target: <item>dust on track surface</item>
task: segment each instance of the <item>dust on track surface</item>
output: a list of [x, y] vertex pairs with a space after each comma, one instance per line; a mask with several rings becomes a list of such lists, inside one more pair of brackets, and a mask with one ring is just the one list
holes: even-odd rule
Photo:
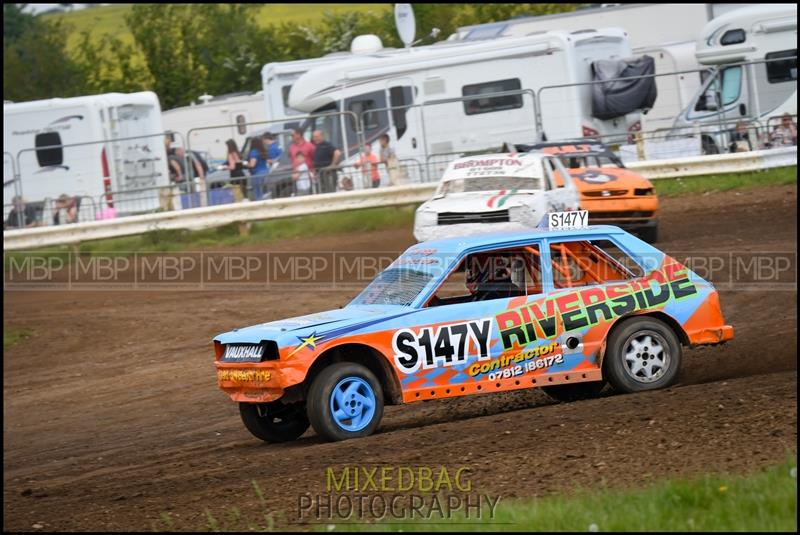
[[[37, 521], [49, 530], [143, 530], [160, 523], [163, 514], [171, 515], [174, 529], [202, 529], [207, 508], [217, 516], [234, 505], [246, 514], [266, 510], [284, 512], [287, 523], [295, 521], [300, 494], [325, 492], [325, 467], [364, 464], [471, 466], [473, 488], [507, 498], [551, 494], [580, 486], [639, 485], [666, 475], [687, 475], [711, 471], [747, 471], [782, 461], [787, 452], [796, 452], [797, 415], [796, 334], [796, 289], [735, 291], [724, 286], [735, 269], [728, 266], [715, 273], [727, 322], [735, 326], [737, 338], [723, 346], [685, 351], [681, 382], [667, 390], [557, 405], [536, 389], [388, 407], [380, 434], [340, 444], [322, 443], [311, 430], [295, 443], [269, 446], [251, 437], [240, 422], [236, 406], [217, 390], [209, 341], [216, 334], [235, 327], [337, 307], [352, 299], [355, 291], [78, 291], [4, 292], [5, 326], [30, 328], [34, 334], [5, 352], [4, 365], [4, 530], [28, 530]], [[660, 248], [671, 254], [796, 253], [796, 185], [663, 200]], [[407, 229], [284, 242], [269, 247], [283, 251], [400, 251], [414, 241]], [[261, 507], [251, 485], [254, 479], [264, 490], [266, 505]]]

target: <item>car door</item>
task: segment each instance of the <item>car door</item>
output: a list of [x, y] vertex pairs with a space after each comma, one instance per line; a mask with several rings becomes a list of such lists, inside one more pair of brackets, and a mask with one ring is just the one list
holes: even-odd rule
[[[508, 360], [498, 334], [497, 315], [526, 301], [530, 294], [541, 293], [541, 276], [533, 276], [527, 266], [538, 266], [539, 242], [531, 242], [528, 252], [523, 247], [510, 250], [482, 251], [465, 254], [436, 288], [426, 298], [421, 310], [414, 315], [414, 325], [397, 330], [393, 335], [393, 363], [400, 379], [404, 400], [411, 401], [475, 393], [486, 391], [492, 381], [507, 380], [523, 373], [523, 368]], [[500, 270], [507, 267], [510, 276], [486, 285], [487, 293], [472, 293], [468, 286], [467, 269], [472, 273], [473, 259], [483, 263], [481, 267]], [[501, 386], [493, 389], [508, 387], [507, 381], [501, 381]], [[513, 286], [512, 292], [504, 291]]]

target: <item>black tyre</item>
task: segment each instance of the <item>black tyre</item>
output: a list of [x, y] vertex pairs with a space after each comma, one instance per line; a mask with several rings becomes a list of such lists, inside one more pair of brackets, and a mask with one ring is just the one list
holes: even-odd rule
[[543, 391], [549, 396], [557, 401], [568, 402], [589, 399], [598, 395], [606, 385], [606, 381], [594, 381], [592, 382], [579, 383], [560, 385], [548, 386], [542, 387]]
[[323, 369], [311, 384], [306, 403], [308, 417], [314, 430], [326, 440], [335, 441], [367, 436], [375, 432], [379, 426], [384, 407], [382, 389], [380, 383], [371, 371], [360, 364], [343, 362], [333, 364]]
[[671, 385], [677, 378], [681, 362], [681, 348], [678, 338], [672, 329], [660, 320], [650, 317], [637, 317], [625, 320], [614, 328], [609, 338], [603, 364], [603, 373], [605, 378], [617, 391], [627, 393], [658, 389]]
[[274, 443], [293, 441], [298, 438], [307, 430], [310, 425], [302, 403], [286, 404], [277, 401], [263, 404], [239, 403], [240, 415], [245, 426], [254, 436], [267, 442]]
[[658, 239], [658, 229], [657, 225], [652, 227], [648, 227], [643, 229], [639, 232], [641, 239], [648, 243], [656, 243]]

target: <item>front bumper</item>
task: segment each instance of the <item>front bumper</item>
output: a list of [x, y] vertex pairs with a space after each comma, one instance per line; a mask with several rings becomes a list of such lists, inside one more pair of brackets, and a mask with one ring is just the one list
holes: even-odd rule
[[261, 403], [275, 401], [283, 396], [287, 387], [286, 380], [282, 371], [270, 363], [264, 363], [256, 366], [233, 363], [225, 363], [217, 361], [215, 365], [217, 372], [217, 381], [219, 388], [237, 402]]

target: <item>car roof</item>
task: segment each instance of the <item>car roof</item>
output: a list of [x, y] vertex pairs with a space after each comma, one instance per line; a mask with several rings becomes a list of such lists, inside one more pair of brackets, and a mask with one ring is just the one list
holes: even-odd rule
[[613, 235], [628, 234], [618, 227], [607, 225], [595, 225], [583, 229], [565, 230], [532, 229], [528, 230], [498, 232], [432, 240], [418, 243], [411, 248], [430, 249], [453, 253], [475, 248], [479, 248], [495, 246], [513, 246], [520, 242], [544, 238], [551, 239], [583, 237], [588, 239]]

